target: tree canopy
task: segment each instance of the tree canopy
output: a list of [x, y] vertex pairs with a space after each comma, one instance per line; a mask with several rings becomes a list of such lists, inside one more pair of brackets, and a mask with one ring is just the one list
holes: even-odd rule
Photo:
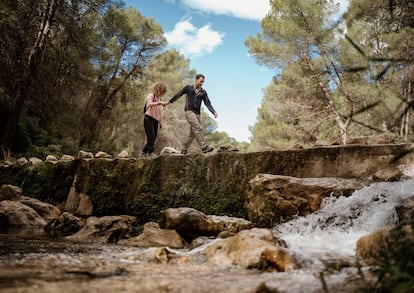
[[271, 11], [262, 21], [262, 31], [255, 36], [250, 36], [245, 43], [251, 55], [256, 58], [257, 63], [265, 65], [278, 73], [266, 90], [258, 115], [258, 119], [252, 130], [253, 137], [250, 149], [256, 149], [266, 147], [290, 147], [296, 145], [311, 145], [328, 141], [340, 141], [345, 144], [349, 136], [376, 135], [386, 132], [392, 133], [406, 141], [413, 140], [413, 121], [409, 114], [412, 110], [413, 44], [413, 16], [409, 12], [413, 5], [411, 1], [381, 1], [351, 0], [348, 12], [345, 14], [346, 26], [338, 19], [336, 1], [302, 0], [289, 1], [273, 0], [271, 4]]

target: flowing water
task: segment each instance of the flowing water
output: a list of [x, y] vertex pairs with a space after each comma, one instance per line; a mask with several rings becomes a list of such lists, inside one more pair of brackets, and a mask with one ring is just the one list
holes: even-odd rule
[[75, 243], [52, 237], [40, 231], [0, 231], [0, 292], [238, 292], [327, 292], [353, 292], [360, 283], [360, 276], [355, 266], [355, 253], [356, 243], [359, 238], [383, 226], [396, 223], [398, 219], [395, 208], [406, 198], [414, 195], [414, 178], [394, 183], [376, 183], [355, 192], [351, 197], [327, 198], [323, 203], [323, 208], [317, 213], [279, 225], [272, 230], [276, 237], [285, 240], [289, 251], [301, 265], [301, 269], [282, 273], [243, 269], [236, 267], [209, 265], [200, 255], [201, 248], [190, 250], [173, 250], [176, 254], [182, 256], [173, 261], [167, 263], [145, 259], [144, 254], [153, 255], [150, 251], [156, 248], [145, 249], [111, 244], [83, 243]]

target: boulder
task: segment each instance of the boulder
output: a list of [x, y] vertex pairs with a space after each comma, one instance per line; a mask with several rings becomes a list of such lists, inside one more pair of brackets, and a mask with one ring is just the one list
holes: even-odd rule
[[64, 235], [68, 235], [73, 234], [79, 231], [84, 225], [83, 221], [79, 218], [67, 212], [63, 212], [59, 217], [49, 220], [44, 228], [45, 230], [60, 233]]
[[16, 227], [28, 228], [35, 227], [43, 227], [46, 225], [46, 221], [32, 208], [18, 201], [4, 200], [0, 202], [0, 223], [3, 228]]
[[34, 209], [46, 222], [50, 220], [51, 219], [58, 217], [61, 213], [60, 209], [53, 205], [46, 203], [34, 198], [23, 196], [18, 199], [18, 200], [25, 205], [30, 207]]
[[182, 207], [180, 208], [172, 208], [166, 209], [160, 212], [159, 220], [159, 224], [162, 229], [173, 229], [183, 236], [186, 241], [190, 243], [191, 241], [199, 236], [216, 236], [222, 232], [225, 231], [236, 233], [244, 229], [248, 229], [252, 227], [252, 223], [244, 219], [228, 217], [209, 216], [192, 208]]
[[285, 222], [297, 216], [304, 216], [320, 209], [323, 198], [333, 196], [337, 197], [342, 196], [350, 196], [354, 191], [363, 187], [363, 182], [357, 179], [329, 178], [299, 178], [287, 176], [266, 174], [259, 174], [249, 182], [250, 187], [247, 194], [247, 210], [250, 220], [258, 226], [265, 227], [271, 227], [279, 223]]
[[386, 182], [394, 182], [398, 181], [403, 177], [403, 173], [399, 169], [395, 168], [393, 168], [388, 169], [381, 169], [374, 173], [372, 177], [373, 181]]
[[159, 224], [154, 222], [149, 222], [144, 225], [144, 230], [139, 236], [127, 239], [121, 240], [117, 243], [123, 245], [143, 247], [162, 247], [166, 246], [172, 248], [183, 248], [188, 245], [183, 238], [174, 230], [168, 229], [160, 229]]
[[410, 197], [405, 199], [400, 206], [399, 205], [396, 209], [399, 219], [399, 222], [402, 223], [408, 223], [414, 220], [414, 196], [412, 196]]
[[253, 228], [253, 223], [247, 220], [241, 218], [225, 216], [207, 215], [207, 220], [208, 220], [213, 231], [215, 231], [215, 236], [218, 236], [220, 234], [225, 235], [223, 234], [230, 233], [237, 233], [243, 230]]
[[21, 196], [23, 191], [22, 190], [20, 187], [8, 184], [4, 184], [0, 186], [0, 201], [5, 200], [18, 200]]
[[74, 178], [65, 202], [64, 205], [63, 210], [81, 216], [89, 216], [93, 214], [94, 208], [93, 204], [88, 195], [82, 192], [77, 192], [77, 187], [81, 190], [83, 189], [79, 187], [79, 177], [75, 173]]
[[129, 261], [152, 262], [165, 264], [170, 263], [188, 263], [189, 261], [187, 257], [183, 257], [177, 254], [176, 252], [172, 251], [166, 247], [151, 247], [144, 250], [135, 250], [131, 252], [124, 253], [120, 255], [121, 258], [129, 260]]
[[105, 216], [100, 218], [94, 217], [88, 218], [86, 225], [81, 228], [77, 233], [70, 236], [65, 237], [66, 239], [71, 240], [92, 241], [96, 241], [104, 243], [115, 243], [124, 238], [129, 238], [132, 231], [132, 227], [136, 222], [136, 217], [124, 215], [118, 216]]
[[297, 265], [293, 257], [290, 256], [285, 248], [278, 246], [270, 230], [266, 229], [254, 228], [250, 230], [245, 230], [240, 232], [234, 236], [224, 239], [217, 239], [214, 243], [203, 250], [202, 253], [210, 263], [218, 265], [236, 265], [246, 269], [254, 269], [284, 271], [296, 269]]
[[78, 194], [79, 198], [79, 199], [76, 211], [77, 213], [77, 215], [84, 216], [89, 216], [93, 214], [93, 206], [92, 202], [87, 194], [81, 193]]
[[356, 246], [356, 255], [361, 265], [368, 266], [382, 266], [384, 261], [391, 262], [401, 245], [412, 245], [414, 242], [414, 234], [411, 225], [405, 225], [399, 228], [392, 226], [386, 226], [358, 239]]

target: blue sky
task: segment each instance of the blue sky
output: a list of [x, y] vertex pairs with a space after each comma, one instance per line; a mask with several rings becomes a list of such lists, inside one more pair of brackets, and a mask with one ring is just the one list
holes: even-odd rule
[[263, 91], [272, 79], [274, 72], [266, 67], [257, 65], [254, 59], [248, 55], [248, 48], [243, 44], [247, 37], [261, 31], [260, 21], [270, 9], [269, 0], [124, 0], [126, 6], [134, 6], [144, 17], [151, 17], [162, 26], [169, 45], [175, 48], [191, 61], [191, 67], [206, 76], [204, 86], [214, 107], [218, 113], [218, 130], [227, 132], [229, 136], [239, 141], [250, 141], [251, 134], [248, 127], [255, 124], [257, 116], [257, 108], [263, 99]]

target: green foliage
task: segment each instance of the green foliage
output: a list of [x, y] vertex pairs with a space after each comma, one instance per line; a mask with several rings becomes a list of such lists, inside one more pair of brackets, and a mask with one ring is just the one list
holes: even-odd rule
[[[152, 18], [147, 18], [134, 8], [126, 8], [117, 1], [105, 0], [59, 2], [55, 1], [17, 1], [5, 0], [0, 5], [2, 48], [0, 66], [4, 69], [0, 73], [0, 129], [1, 143], [7, 156], [9, 148], [15, 155], [44, 157], [49, 154], [76, 154], [80, 147], [87, 150], [115, 153], [127, 148], [130, 154], [137, 155], [145, 143], [145, 136], [142, 123], [142, 105], [146, 95], [150, 93], [155, 82], [164, 81], [170, 89], [164, 98], [168, 99], [186, 84], [193, 82], [196, 71], [189, 68], [191, 61], [173, 49], [164, 51], [166, 43], [162, 27]], [[189, 131], [183, 109], [184, 98], [165, 111], [163, 128], [159, 135], [156, 147], [159, 153], [165, 145], [180, 149]], [[216, 132], [216, 125], [206, 116], [206, 135]], [[226, 134], [219, 134], [207, 139], [213, 144], [226, 140]], [[47, 30], [39, 30], [46, 22]]]
[[18, 164], [13, 164], [6, 169], [8, 170], [3, 170], [0, 174], [0, 185], [3, 184], [9, 184], [21, 187], [25, 183], [26, 179], [29, 175], [30, 171], [28, 168], [23, 167]]
[[412, 103], [412, 51], [414, 35], [410, 1], [386, 1], [352, 0], [345, 16], [347, 27], [347, 35], [343, 36], [341, 27], [332, 17], [336, 8], [331, 1], [271, 1], [272, 10], [262, 21], [262, 32], [246, 40], [245, 44], [258, 63], [275, 70], [278, 74], [266, 90], [258, 116], [258, 121], [252, 129], [252, 143], [248, 150], [255, 150], [270, 147], [288, 147], [296, 145], [308, 146], [320, 142], [336, 141], [339, 135], [345, 143], [347, 136], [377, 135], [386, 132], [392, 132], [409, 141], [413, 132]]
[[92, 174], [90, 179], [89, 190], [85, 191], [89, 196], [94, 206], [94, 212], [97, 216], [127, 214], [134, 214], [133, 197], [128, 188], [125, 188], [127, 182], [133, 186], [135, 176], [140, 176], [133, 172], [129, 172], [127, 168], [129, 166], [118, 161], [116, 163], [103, 160], [95, 160], [89, 168], [94, 169], [94, 174]]
[[36, 198], [42, 201], [54, 204], [62, 204], [66, 199], [74, 179], [75, 167], [75, 162], [68, 162], [56, 164], [45, 162], [30, 167], [14, 164], [6, 169], [3, 169], [0, 173], [0, 184], [9, 184], [21, 187], [23, 190], [23, 195]]

